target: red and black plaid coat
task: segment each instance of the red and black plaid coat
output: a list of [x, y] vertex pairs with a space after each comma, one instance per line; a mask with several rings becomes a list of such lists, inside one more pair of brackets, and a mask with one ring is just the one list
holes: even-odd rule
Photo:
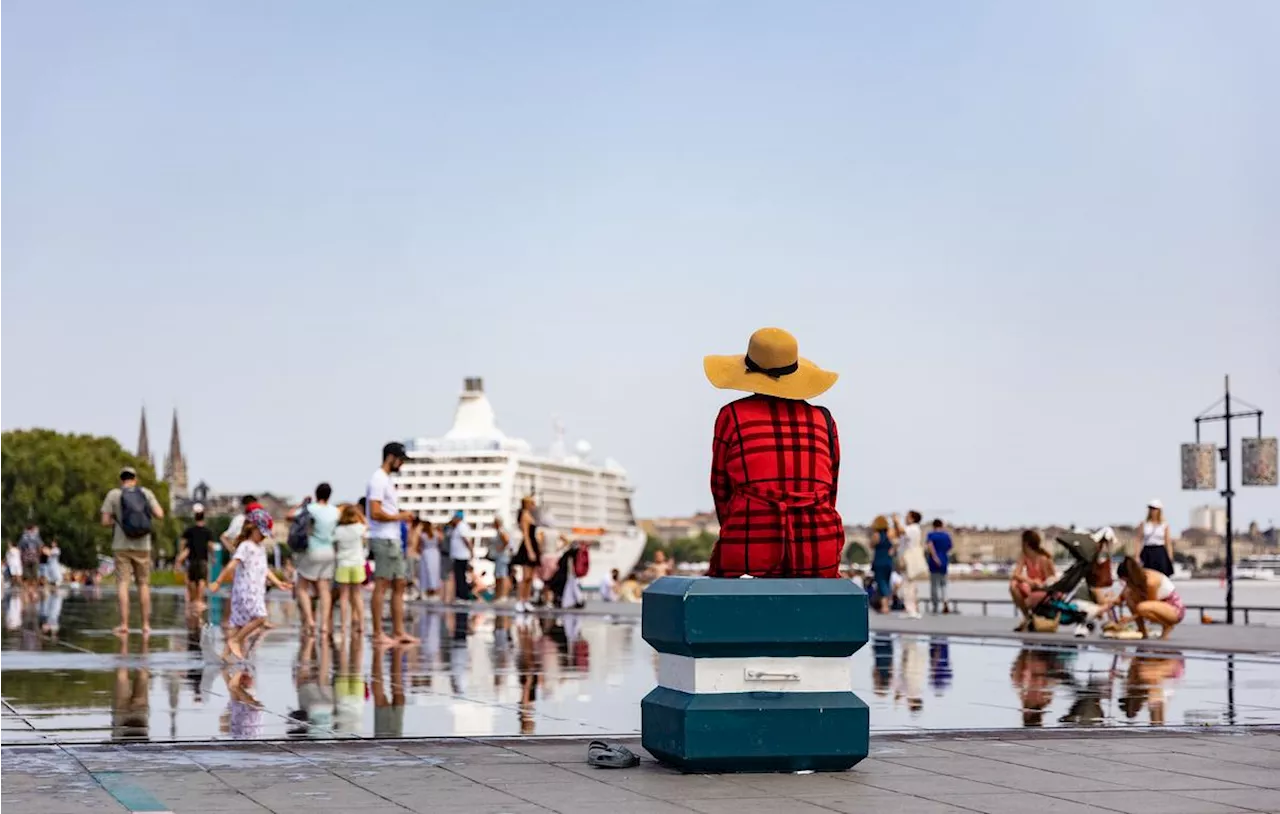
[[709, 576], [736, 577], [746, 574], [758, 577], [836, 577], [845, 541], [843, 522], [835, 507], [838, 481], [839, 447], [835, 425], [827, 411], [804, 402], [754, 394], [724, 406], [716, 419], [710, 484], [721, 529], [711, 559]]

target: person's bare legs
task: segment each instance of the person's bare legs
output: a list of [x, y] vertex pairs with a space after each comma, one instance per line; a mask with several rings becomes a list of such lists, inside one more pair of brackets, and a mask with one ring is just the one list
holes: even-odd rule
[[353, 629], [357, 636], [362, 633], [364, 625], [364, 604], [363, 595], [364, 593], [362, 584], [354, 584], [350, 586], [350, 595], [349, 593], [351, 611], [353, 619]]
[[236, 658], [244, 658], [246, 644], [252, 634], [261, 629], [264, 625], [266, 621], [265, 617], [259, 617], [250, 621], [236, 631], [235, 635], [228, 643], [228, 648]]
[[118, 607], [120, 619], [120, 624], [112, 630], [118, 635], [127, 635], [129, 632], [129, 622], [130, 600], [129, 595], [130, 587], [127, 581], [118, 579]]
[[315, 583], [299, 575], [295, 589], [296, 602], [300, 612], [303, 633], [307, 634], [315, 629], [311, 598], [311, 589]]
[[338, 600], [342, 636], [345, 640], [350, 634], [352, 617], [351, 584], [340, 583], [338, 587]]
[[1023, 617], [1020, 627], [1027, 625], [1030, 621], [1030, 614], [1027, 608], [1025, 599], [1018, 589], [1016, 584], [1010, 583], [1010, 594], [1015, 607]]
[[381, 646], [385, 646], [394, 643], [393, 639], [384, 632], [384, 622], [383, 618], [384, 598], [389, 580], [382, 578], [375, 578], [375, 582], [371, 600], [372, 632], [372, 638], [375, 643]]
[[392, 635], [397, 642], [407, 644], [415, 643], [420, 640], [406, 632], [404, 622], [406, 580], [398, 579], [393, 582], [391, 604], [393, 631]]
[[150, 620], [151, 616], [151, 599], [150, 586], [148, 582], [142, 581], [138, 586], [142, 628], [142, 635], [145, 637], [151, 634]]
[[329, 580], [323, 579], [316, 583], [318, 588], [317, 613], [317, 622], [319, 631], [322, 636], [330, 636], [332, 626], [332, 603], [331, 588]]
[[1167, 639], [1172, 629], [1178, 623], [1177, 612], [1172, 605], [1160, 600], [1147, 600], [1139, 603], [1134, 610], [1135, 616], [1144, 635], [1146, 633], [1144, 621], [1150, 621], [1162, 626], [1161, 639]]

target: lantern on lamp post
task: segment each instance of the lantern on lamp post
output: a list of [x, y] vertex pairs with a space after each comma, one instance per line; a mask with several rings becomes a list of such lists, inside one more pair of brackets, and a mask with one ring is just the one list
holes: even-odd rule
[[[1262, 436], [1262, 410], [1237, 398], [1237, 402], [1250, 409], [1233, 412], [1228, 377], [1224, 377], [1224, 397], [1194, 419], [1196, 436], [1195, 443], [1183, 444], [1181, 449], [1182, 489], [1187, 490], [1207, 490], [1216, 488], [1217, 463], [1214, 459], [1215, 450], [1225, 465], [1225, 488], [1219, 493], [1225, 498], [1226, 508], [1225, 550], [1226, 560], [1226, 594], [1227, 624], [1234, 624], [1234, 561], [1233, 502], [1231, 440], [1231, 422], [1235, 419], [1256, 418], [1256, 437], [1242, 439], [1242, 486], [1277, 486], [1277, 438]], [[1225, 428], [1225, 446], [1218, 448], [1213, 444], [1201, 443], [1200, 435], [1201, 423], [1223, 421]], [[1222, 413], [1211, 414], [1220, 404]]]

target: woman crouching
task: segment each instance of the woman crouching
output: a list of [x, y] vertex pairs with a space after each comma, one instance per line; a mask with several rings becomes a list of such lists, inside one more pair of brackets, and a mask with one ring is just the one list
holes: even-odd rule
[[1185, 618], [1185, 607], [1172, 581], [1168, 576], [1155, 570], [1144, 568], [1138, 560], [1130, 556], [1125, 558], [1120, 568], [1120, 574], [1125, 582], [1124, 590], [1115, 602], [1123, 601], [1129, 608], [1144, 639], [1148, 637], [1146, 623], [1152, 622], [1162, 626], [1161, 639], [1166, 639], [1173, 628]]

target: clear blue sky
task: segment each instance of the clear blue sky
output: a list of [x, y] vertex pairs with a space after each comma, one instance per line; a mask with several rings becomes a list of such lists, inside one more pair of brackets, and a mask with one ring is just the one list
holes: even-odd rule
[[[846, 447], [840, 506], [850, 521], [915, 506], [975, 523], [1136, 521], [1148, 497], [1164, 497], [1178, 525], [1205, 495], [1178, 493], [1178, 446], [1230, 371], [1239, 394], [1273, 411], [1269, 432], [1280, 433], [1280, 48], [1280, 5], [1272, 2], [525, 3], [91, 2], [10, 1], [3, 24], [3, 425], [113, 434], [132, 447], [143, 402], [161, 451], [175, 405], [193, 475], [220, 489], [302, 492], [324, 478], [348, 495], [361, 488], [385, 440], [444, 432], [464, 376], [483, 375], [505, 431], [545, 445], [553, 416], [632, 472], [640, 513], [682, 513], [707, 507], [710, 424], [725, 395], [704, 382], [701, 355], [738, 351], [753, 328], [774, 324], [794, 330], [806, 355], [843, 375], [829, 396]], [[1280, 520], [1280, 489], [1241, 491], [1239, 517]]]

